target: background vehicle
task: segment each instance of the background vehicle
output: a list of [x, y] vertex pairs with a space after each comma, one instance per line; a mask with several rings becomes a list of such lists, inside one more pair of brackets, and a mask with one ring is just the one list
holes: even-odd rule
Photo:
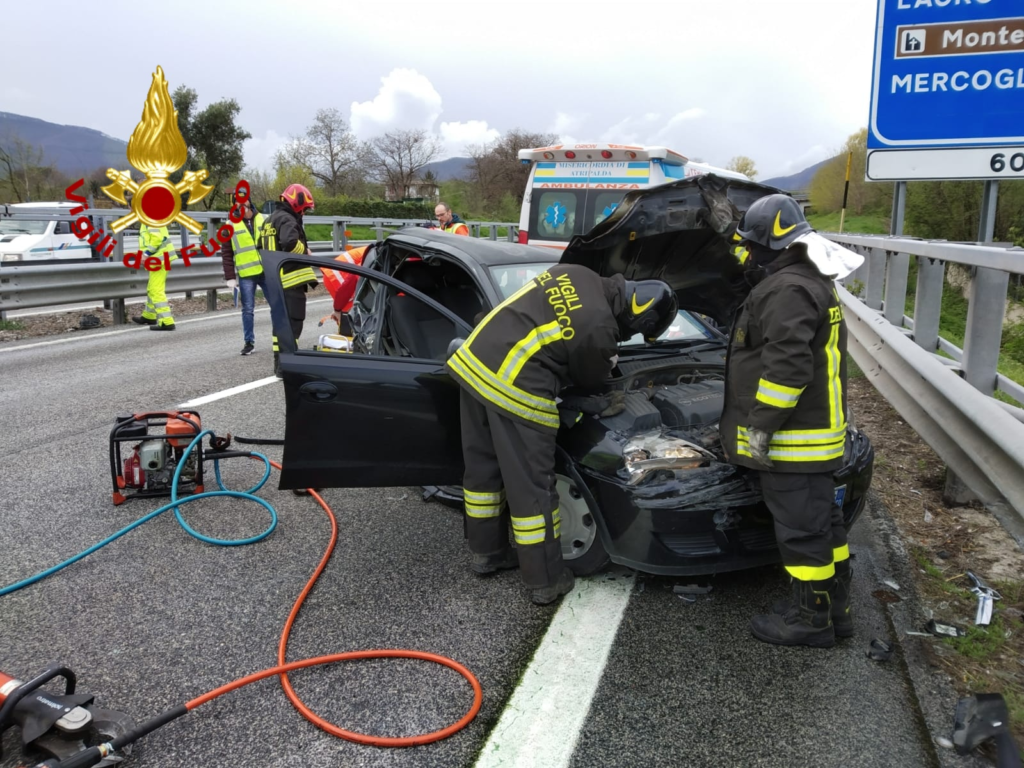
[[36, 220], [21, 218], [8, 218], [4, 213], [30, 214], [34, 211], [69, 210], [79, 204], [64, 202], [38, 202], [13, 204], [0, 207], [0, 265], [34, 261], [66, 260], [88, 259], [92, 257], [92, 250], [88, 242], [81, 240], [71, 232], [71, 221]]
[[564, 249], [572, 236], [586, 233], [610, 215], [629, 191], [645, 189], [709, 173], [723, 177], [750, 181], [745, 175], [692, 161], [680, 154], [664, 147], [608, 144], [577, 144], [520, 150], [518, 156], [522, 164], [531, 166], [522, 205], [519, 232], [519, 243]]
[[[741, 265], [702, 219], [703, 200], [695, 179], [629, 195], [614, 215], [587, 236], [577, 238], [565, 252], [463, 237], [408, 227], [380, 242], [362, 267], [315, 257], [262, 252], [275, 328], [285, 324], [278, 268], [292, 262], [354, 272], [361, 277], [349, 316], [354, 352], [342, 354], [297, 348], [295, 341], [281, 332], [281, 367], [286, 403], [286, 426], [281, 489], [313, 487], [450, 486], [444, 492], [457, 503], [463, 470], [458, 387], [443, 365], [450, 340], [467, 335], [483, 314], [555, 262], [584, 264], [602, 275], [622, 273], [631, 280], [658, 276], [673, 286], [682, 308], [676, 323], [652, 346], [633, 338], [620, 343], [618, 364], [606, 386], [625, 392], [626, 411], [611, 418], [569, 418], [558, 437], [557, 485], [560, 499], [563, 555], [576, 574], [593, 573], [610, 560], [651, 574], [684, 575], [742, 569], [779, 560], [772, 518], [761, 497], [756, 474], [726, 462], [718, 433], [728, 337], [701, 316], [726, 325], [748, 289]], [[850, 428], [844, 467], [835, 473], [835, 500], [849, 528], [861, 513], [872, 477], [873, 451], [868, 437]], [[722, 180], [740, 210], [774, 189], [748, 182]]]

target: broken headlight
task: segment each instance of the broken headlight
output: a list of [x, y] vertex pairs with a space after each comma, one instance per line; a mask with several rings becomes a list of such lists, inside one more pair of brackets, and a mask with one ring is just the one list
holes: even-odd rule
[[714, 454], [695, 444], [678, 438], [649, 434], [637, 437], [629, 441], [624, 448], [623, 455], [626, 469], [629, 474], [628, 485], [636, 485], [653, 472], [664, 470], [692, 469], [700, 466], [709, 459], [715, 459]]

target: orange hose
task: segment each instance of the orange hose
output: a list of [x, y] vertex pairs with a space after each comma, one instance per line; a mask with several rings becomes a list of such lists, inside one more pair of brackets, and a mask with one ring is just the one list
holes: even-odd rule
[[[289, 663], [285, 662], [287, 642], [294, 622], [304, 601], [329, 561], [337, 540], [338, 529], [336, 519], [331, 509], [315, 491], [307, 489], [325, 511], [331, 523], [331, 538], [326, 551], [312, 576], [298, 597], [284, 626], [279, 645], [278, 666], [241, 678], [200, 696], [186, 703], [185, 708], [190, 711], [224, 694], [254, 682], [279, 674], [285, 694], [293, 705], [307, 720], [328, 733], [353, 742], [380, 747], [402, 747], [417, 746], [439, 741], [461, 730], [475, 718], [482, 705], [482, 690], [479, 682], [468, 669], [449, 658], [425, 652], [399, 649], [348, 652], [312, 658]], [[410, 737], [392, 737], [374, 736], [346, 730], [319, 718], [299, 699], [285, 673], [297, 669], [335, 662], [374, 658], [408, 658], [434, 662], [453, 669], [468, 680], [474, 691], [474, 702], [467, 714], [455, 723], [443, 729], [429, 733]], [[277, 462], [269, 461], [279, 471], [282, 467]]]

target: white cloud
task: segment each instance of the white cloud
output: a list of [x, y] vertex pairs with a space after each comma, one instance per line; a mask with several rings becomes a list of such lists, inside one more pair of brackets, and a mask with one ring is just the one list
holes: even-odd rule
[[243, 148], [246, 167], [259, 169], [270, 172], [274, 170], [274, 157], [278, 149], [288, 143], [289, 139], [272, 130], [267, 130], [262, 138], [255, 137], [244, 142]]
[[350, 125], [353, 133], [360, 139], [365, 140], [389, 130], [425, 129], [431, 132], [442, 111], [440, 95], [427, 77], [412, 69], [396, 68], [381, 79], [381, 86], [376, 97], [371, 101], [351, 103]]
[[678, 113], [668, 120], [668, 121], [652, 138], [651, 143], [661, 143], [673, 139], [680, 134], [678, 129], [684, 123], [701, 118], [707, 114], [704, 109], [699, 107], [689, 109]]
[[468, 155], [466, 147], [470, 145], [483, 145], [497, 140], [501, 134], [497, 129], [489, 128], [486, 121], [474, 120], [466, 122], [447, 122], [441, 123], [439, 132], [443, 147], [441, 154], [442, 159], [450, 157], [464, 157]]

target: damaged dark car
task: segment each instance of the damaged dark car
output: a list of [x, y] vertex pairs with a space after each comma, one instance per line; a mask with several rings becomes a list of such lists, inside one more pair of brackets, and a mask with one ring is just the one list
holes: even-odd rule
[[[755, 473], [726, 462], [719, 437], [729, 324], [748, 290], [741, 265], [725, 241], [708, 226], [701, 184], [717, 185], [741, 211], [775, 188], [738, 180], [701, 177], [628, 194], [611, 216], [585, 235], [575, 236], [565, 251], [482, 240], [409, 227], [374, 245], [360, 267], [319, 257], [263, 252], [275, 329], [285, 327], [279, 265], [299, 263], [358, 273], [360, 280], [345, 326], [351, 338], [351, 352], [304, 350], [281, 333], [281, 367], [286, 403], [286, 431], [280, 488], [426, 486], [429, 495], [459, 505], [463, 469], [459, 417], [459, 389], [443, 367], [449, 341], [465, 337], [487, 312], [555, 262], [582, 264], [605, 276], [621, 272], [627, 279], [662, 279], [675, 289], [681, 309], [676, 321], [654, 345], [636, 338], [621, 342], [618, 361], [606, 388], [624, 391], [626, 410], [612, 417], [566, 418], [559, 433], [557, 479], [562, 521], [561, 538], [565, 561], [578, 576], [594, 573], [611, 561], [650, 574], [695, 576], [779, 562], [772, 517], [762, 500]], [[835, 500], [849, 529], [862, 512], [871, 480], [874, 453], [868, 438], [852, 426], [848, 428], [844, 467], [835, 473]]]

